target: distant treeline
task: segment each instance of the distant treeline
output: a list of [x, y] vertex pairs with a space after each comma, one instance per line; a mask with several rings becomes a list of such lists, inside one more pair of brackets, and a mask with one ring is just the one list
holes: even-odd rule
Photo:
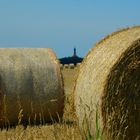
[[83, 60], [83, 58], [77, 57], [66, 57], [58, 59], [60, 60], [60, 63], [64, 65], [65, 64], [71, 64], [71, 63], [75, 65], [78, 63], [81, 63]]

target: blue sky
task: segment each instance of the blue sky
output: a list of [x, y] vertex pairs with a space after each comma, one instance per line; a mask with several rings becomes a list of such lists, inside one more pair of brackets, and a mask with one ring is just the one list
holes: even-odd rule
[[78, 52], [78, 55], [82, 57], [86, 55], [91, 47], [100, 39], [108, 34], [121, 28], [140, 24], [140, 0], [79, 0], [0, 0], [0, 47], [49, 47], [53, 49], [56, 53], [58, 57], [71, 56], [73, 52], [73, 48], [76, 47]]

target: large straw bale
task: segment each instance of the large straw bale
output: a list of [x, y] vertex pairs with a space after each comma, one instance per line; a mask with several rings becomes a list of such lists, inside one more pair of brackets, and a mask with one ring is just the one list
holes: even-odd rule
[[31, 48], [24, 48], [20, 49], [14, 48], [1, 48], [0, 51], [0, 124], [1, 126], [10, 124], [11, 125], [19, 123], [39, 123], [50, 122], [52, 118], [54, 120], [59, 120], [58, 116], [61, 118], [63, 114], [64, 102], [64, 96], [62, 78], [59, 64], [55, 55], [51, 49], [43, 48], [39, 48], [35, 49]]
[[118, 139], [133, 140], [140, 135], [140, 26], [136, 26], [118, 31], [106, 37], [96, 44], [86, 57], [81, 67], [77, 81], [74, 94], [75, 94], [75, 101], [76, 113], [79, 120], [79, 125], [83, 133], [89, 132], [88, 127], [93, 137], [94, 136], [98, 136], [99, 132], [103, 133], [103, 139], [112, 140]]

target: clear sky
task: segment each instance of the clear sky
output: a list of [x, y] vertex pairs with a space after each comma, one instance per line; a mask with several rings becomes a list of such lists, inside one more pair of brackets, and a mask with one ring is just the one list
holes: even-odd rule
[[71, 56], [73, 52], [73, 48], [76, 47], [78, 52], [78, 56], [85, 56], [89, 50], [95, 43], [97, 41], [108, 34], [121, 28], [140, 24], [140, 0], [0, 0], [0, 47], [48, 47], [53, 49], [56, 53], [58, 57]]

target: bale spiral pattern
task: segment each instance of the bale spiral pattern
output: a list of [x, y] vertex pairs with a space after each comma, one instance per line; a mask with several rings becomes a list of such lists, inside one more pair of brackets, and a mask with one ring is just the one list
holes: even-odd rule
[[86, 57], [82, 64], [77, 81], [75, 88], [75, 101], [76, 113], [79, 121], [79, 125], [83, 133], [88, 126], [93, 136], [96, 136], [99, 130], [103, 133], [104, 137], [109, 140], [122, 139], [130, 140], [135, 139], [140, 135], [140, 73], [140, 26], [137, 26], [117, 31], [98, 42], [95, 46], [89, 53]]

